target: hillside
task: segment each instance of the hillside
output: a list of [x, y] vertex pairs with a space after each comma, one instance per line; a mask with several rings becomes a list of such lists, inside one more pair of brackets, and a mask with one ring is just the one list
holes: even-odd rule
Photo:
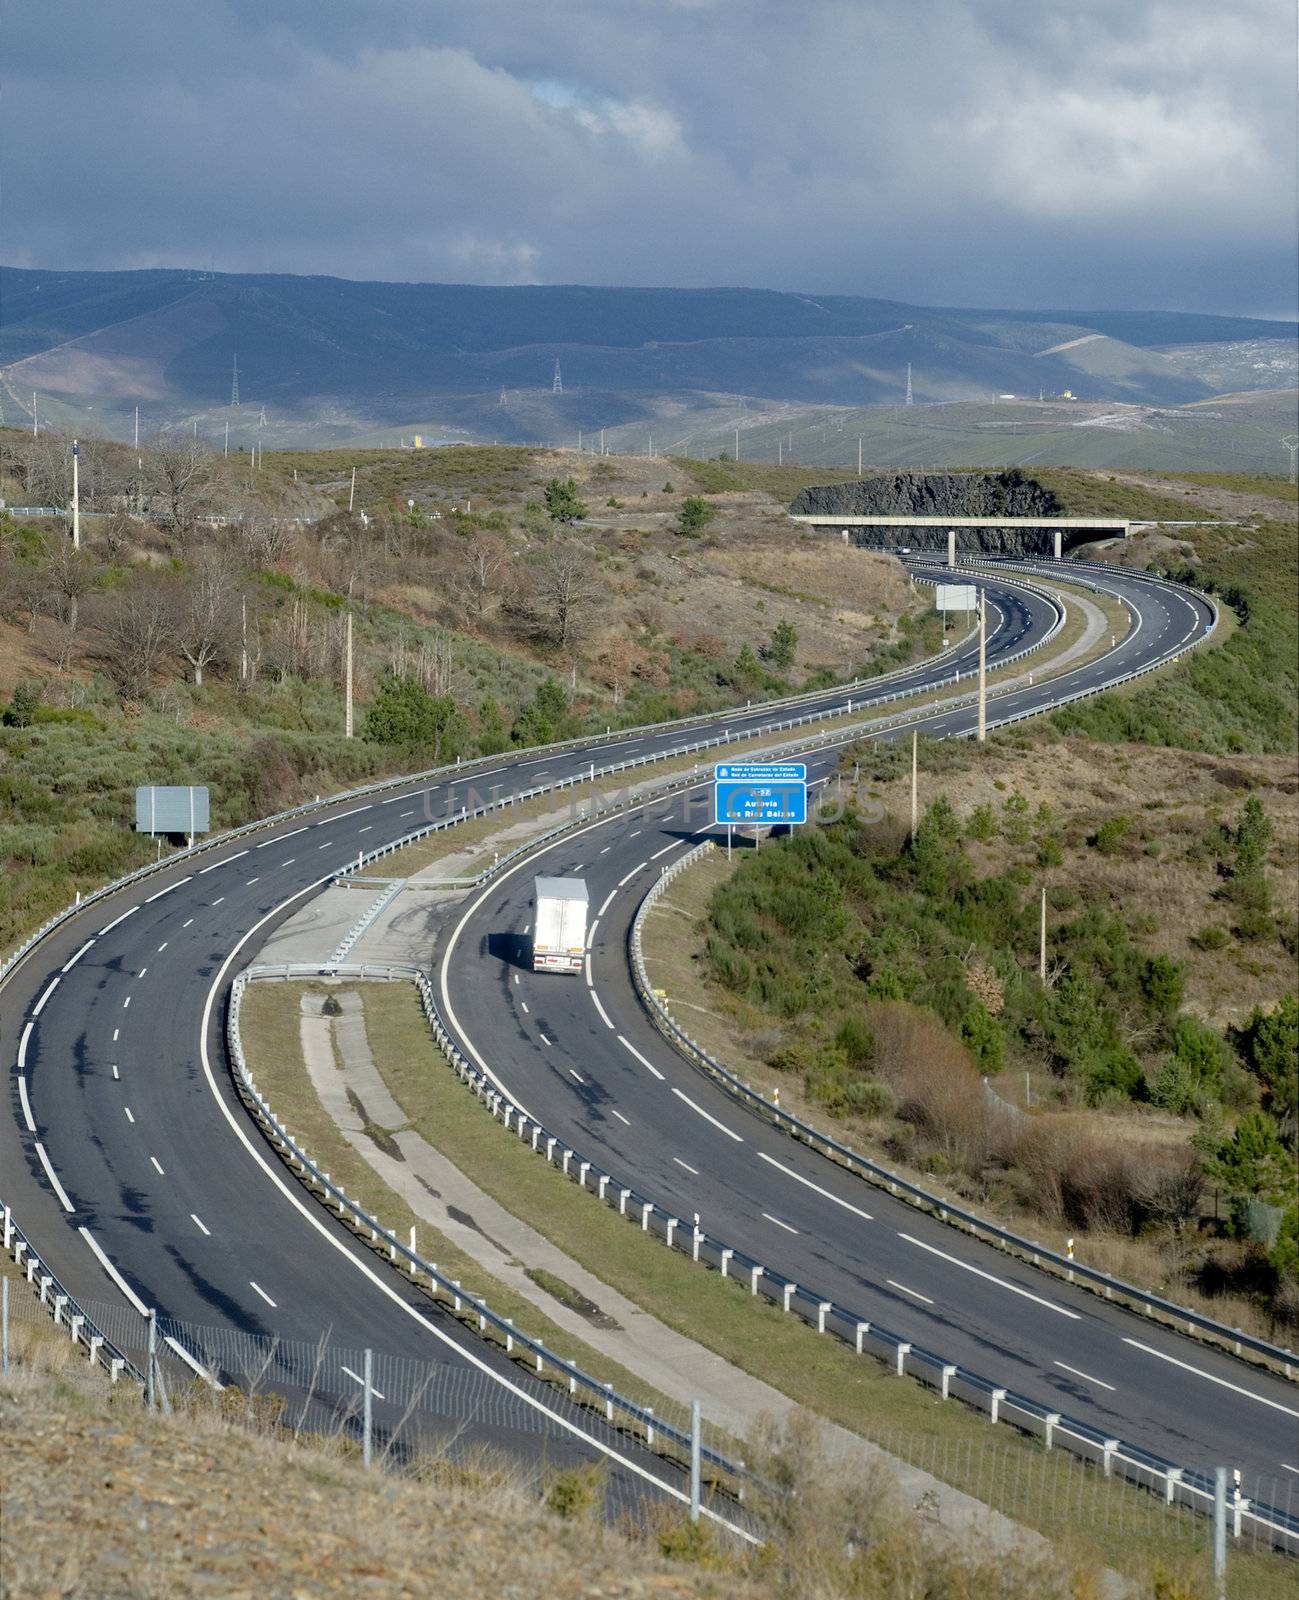
[[[1090, 399], [1176, 406], [1212, 395], [1215, 386], [1187, 352], [1225, 342], [1277, 345], [1283, 354], [1257, 368], [1264, 382], [1280, 381], [1294, 328], [1247, 319], [1153, 313], [1037, 313], [939, 309], [847, 296], [812, 296], [737, 289], [681, 290], [359, 283], [336, 279], [155, 270], [131, 273], [65, 273], [0, 268], [0, 370], [11, 415], [31, 414], [32, 398], [52, 423], [126, 438], [138, 403], [148, 430], [194, 417], [211, 436], [231, 420], [242, 433], [267, 409], [275, 443], [326, 443], [386, 429], [419, 429], [481, 439], [553, 439], [653, 419], [664, 400], [695, 407], [711, 396], [739, 394], [800, 405], [885, 405], [903, 400], [909, 366], [919, 402], [987, 402], [993, 395], [1073, 392]], [[242, 406], [229, 404], [236, 357]], [[562, 365], [563, 394], [551, 388], [556, 361]], [[1177, 341], [1177, 360], [1157, 347]]]

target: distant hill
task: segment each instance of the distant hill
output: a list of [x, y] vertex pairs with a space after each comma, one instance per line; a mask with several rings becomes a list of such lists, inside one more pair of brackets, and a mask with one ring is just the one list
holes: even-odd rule
[[[903, 400], [909, 363], [916, 402], [990, 401], [997, 393], [1036, 397], [1070, 391], [1086, 400], [1178, 405], [1213, 396], [1215, 363], [1188, 359], [1186, 351], [1222, 343], [1284, 349], [1297, 335], [1294, 325], [1164, 312], [1038, 312], [929, 308], [886, 300], [739, 289], [686, 290], [363, 283], [329, 278], [205, 273], [175, 269], [84, 274], [0, 267], [0, 372], [7, 421], [30, 415], [33, 391], [51, 421], [123, 436], [138, 404], [148, 429], [195, 418], [209, 434], [229, 420], [232, 368], [238, 357], [242, 426], [264, 406], [279, 443], [352, 437], [421, 423], [477, 437], [534, 438], [543, 415], [555, 431], [618, 425], [657, 415], [668, 397], [739, 395], [806, 405], [879, 406]], [[551, 396], [555, 361], [561, 364], [564, 394]], [[1157, 347], [1176, 345], [1176, 360]]]

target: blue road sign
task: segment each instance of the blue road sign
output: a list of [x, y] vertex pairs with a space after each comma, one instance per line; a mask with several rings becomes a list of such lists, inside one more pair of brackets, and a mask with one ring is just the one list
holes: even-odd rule
[[806, 764], [779, 764], [725, 763], [715, 766], [714, 821], [718, 824], [799, 824], [807, 821], [807, 797]]

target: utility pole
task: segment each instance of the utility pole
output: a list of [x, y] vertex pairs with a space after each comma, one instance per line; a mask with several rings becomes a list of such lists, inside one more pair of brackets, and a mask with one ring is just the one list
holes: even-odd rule
[[1046, 885], [1041, 888], [1040, 907], [1039, 954], [1039, 979], [1044, 986], [1046, 982], [1046, 954], [1047, 946], [1046, 937], [1047, 923], [1046, 919], [1047, 903], [1047, 896]]
[[33, 390], [32, 399], [33, 429], [33, 437], [39, 437], [39, 423], [37, 405], [37, 393]]
[[918, 730], [913, 730], [911, 776], [911, 833], [913, 840], [918, 830]]
[[863, 477], [863, 439], [859, 435], [858, 446], [858, 451], [857, 472], [859, 480]]
[[134, 447], [138, 449], [139, 443], [139, 407], [137, 403], [134, 409], [134, 437], [133, 441]]
[[354, 500], [356, 480], [356, 470], [355, 466], [351, 470], [351, 481], [349, 493], [348, 511], [351, 513], [354, 505]]
[[978, 709], [977, 736], [978, 742], [986, 742], [986, 589], [980, 589], [979, 623], [978, 686]]
[[74, 551], [80, 549], [79, 474], [79, 442], [74, 438], [72, 445], [72, 534]]
[[783, 465], [783, 440], [778, 439], [778, 465]]
[[241, 596], [241, 642], [240, 679], [241, 683], [246, 683], [248, 675], [247, 625], [246, 596]]
[[224, 444], [223, 455], [228, 459], [229, 449], [229, 421], [227, 418], [225, 422]]
[[908, 361], [907, 368], [907, 377], [905, 401], [905, 405], [909, 407], [913, 405], [912, 372], [912, 364]]
[[346, 615], [345, 676], [345, 737], [349, 739], [353, 738], [353, 616], [350, 609]]
[[600, 431], [600, 454], [603, 458], [605, 454], [605, 429], [602, 427]]
[[735, 448], [734, 458], [737, 463], [740, 458], [740, 446], [739, 429], [735, 428]]

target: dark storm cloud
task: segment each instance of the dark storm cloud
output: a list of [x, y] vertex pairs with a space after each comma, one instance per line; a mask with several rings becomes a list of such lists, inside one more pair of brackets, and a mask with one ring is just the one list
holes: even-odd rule
[[1204, 0], [925, 0], [869, 5], [856, 0], [459, 0], [261, 0], [52, 0], [8, 11], [2, 258], [14, 264], [93, 267], [173, 264], [411, 279], [755, 284], [969, 304], [1168, 305], [1279, 314], [1294, 308], [1294, 173], [1289, 76], [1294, 27], [1289, 0], [1240, 0], [1228, 9]]

